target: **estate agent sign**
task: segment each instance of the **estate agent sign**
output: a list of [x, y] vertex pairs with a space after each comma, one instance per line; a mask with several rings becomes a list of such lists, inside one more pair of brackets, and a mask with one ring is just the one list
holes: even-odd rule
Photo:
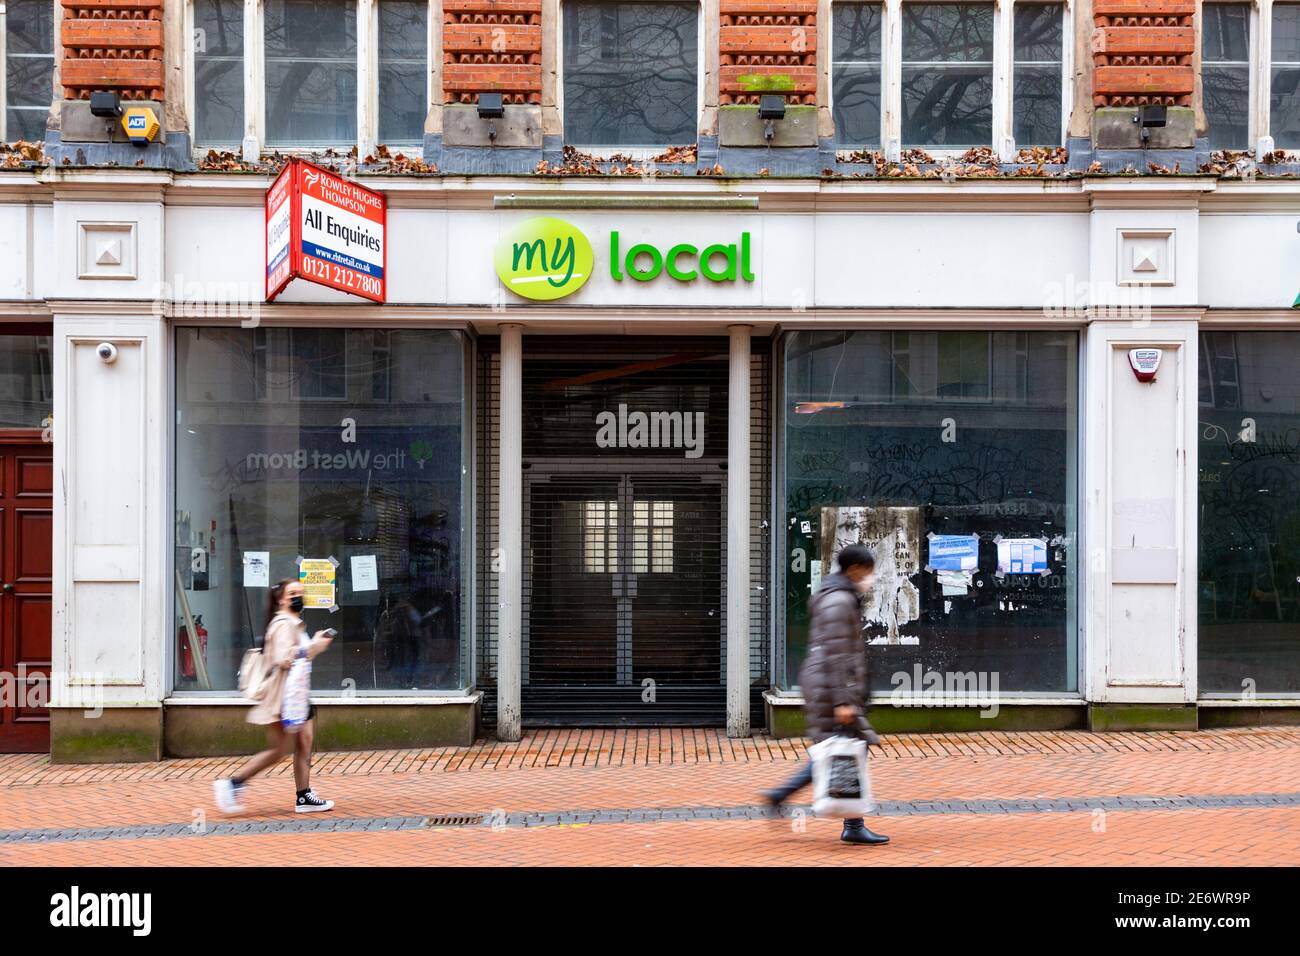
[[386, 200], [384, 195], [361, 186], [296, 157], [287, 164], [265, 196], [266, 300], [271, 302], [295, 277], [379, 302], [386, 301]]

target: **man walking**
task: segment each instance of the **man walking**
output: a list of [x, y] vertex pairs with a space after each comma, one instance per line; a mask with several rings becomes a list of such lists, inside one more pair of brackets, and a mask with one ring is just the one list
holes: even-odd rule
[[[824, 577], [811, 602], [811, 626], [807, 655], [800, 672], [800, 684], [805, 701], [807, 733], [816, 743], [837, 734], [858, 737], [870, 745], [879, 744], [879, 738], [865, 718], [868, 681], [861, 617], [860, 597], [869, 592], [874, 578], [875, 558], [865, 546], [849, 545], [837, 555], [838, 572]], [[811, 758], [786, 784], [762, 794], [775, 811], [797, 791], [811, 783], [813, 774]], [[890, 838], [870, 831], [861, 818], [845, 819], [841, 840], [846, 843], [871, 845], [888, 843]]]

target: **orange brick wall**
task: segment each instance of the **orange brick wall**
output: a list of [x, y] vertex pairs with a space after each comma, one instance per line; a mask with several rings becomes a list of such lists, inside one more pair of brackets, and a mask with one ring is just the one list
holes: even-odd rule
[[816, 0], [721, 0], [720, 41], [720, 104], [755, 104], [764, 90], [756, 88], [755, 78], [774, 77], [777, 83], [770, 91], [784, 93], [790, 103], [815, 105], [817, 84], [816, 69]]
[[1094, 0], [1093, 9], [1095, 27], [1092, 39], [1094, 74], [1094, 107], [1148, 105], [1191, 106], [1194, 78], [1193, 65], [1195, 0]]
[[541, 97], [541, 0], [444, 0], [443, 51], [443, 91], [447, 103], [472, 103], [479, 92], [500, 92], [506, 104], [538, 104]]
[[64, 54], [60, 72], [64, 99], [87, 99], [93, 91], [111, 90], [128, 100], [161, 100], [163, 96], [163, 0], [62, 0], [61, 40]]

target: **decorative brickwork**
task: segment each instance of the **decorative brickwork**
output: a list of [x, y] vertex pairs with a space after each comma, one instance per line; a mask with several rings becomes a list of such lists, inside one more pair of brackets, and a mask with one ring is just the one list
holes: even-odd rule
[[814, 105], [816, 101], [816, 0], [722, 0], [720, 27], [720, 104], [756, 104], [764, 91], [785, 93], [788, 103]]
[[449, 103], [472, 103], [480, 92], [500, 92], [506, 104], [539, 104], [541, 95], [541, 57], [542, 37], [540, 0], [445, 0], [443, 36], [443, 86], [445, 101]]
[[93, 91], [116, 91], [125, 100], [161, 100], [163, 96], [163, 0], [62, 0], [61, 36], [64, 54], [60, 72], [65, 99], [88, 99]]
[[1094, 68], [1094, 106], [1129, 107], [1145, 105], [1190, 106], [1194, 82], [1193, 65], [1195, 0], [1094, 0], [1093, 10], [1095, 25], [1092, 41]]

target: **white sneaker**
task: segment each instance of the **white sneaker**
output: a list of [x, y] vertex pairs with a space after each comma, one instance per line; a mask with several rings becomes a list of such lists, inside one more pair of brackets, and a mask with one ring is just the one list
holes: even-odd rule
[[214, 793], [215, 801], [220, 811], [226, 814], [242, 813], [245, 808], [238, 800], [238, 789], [229, 778], [215, 781], [214, 786]]
[[295, 812], [301, 813], [314, 812], [322, 812], [331, 810], [334, 805], [333, 801], [323, 800], [317, 796], [313, 790], [309, 790], [297, 798]]

